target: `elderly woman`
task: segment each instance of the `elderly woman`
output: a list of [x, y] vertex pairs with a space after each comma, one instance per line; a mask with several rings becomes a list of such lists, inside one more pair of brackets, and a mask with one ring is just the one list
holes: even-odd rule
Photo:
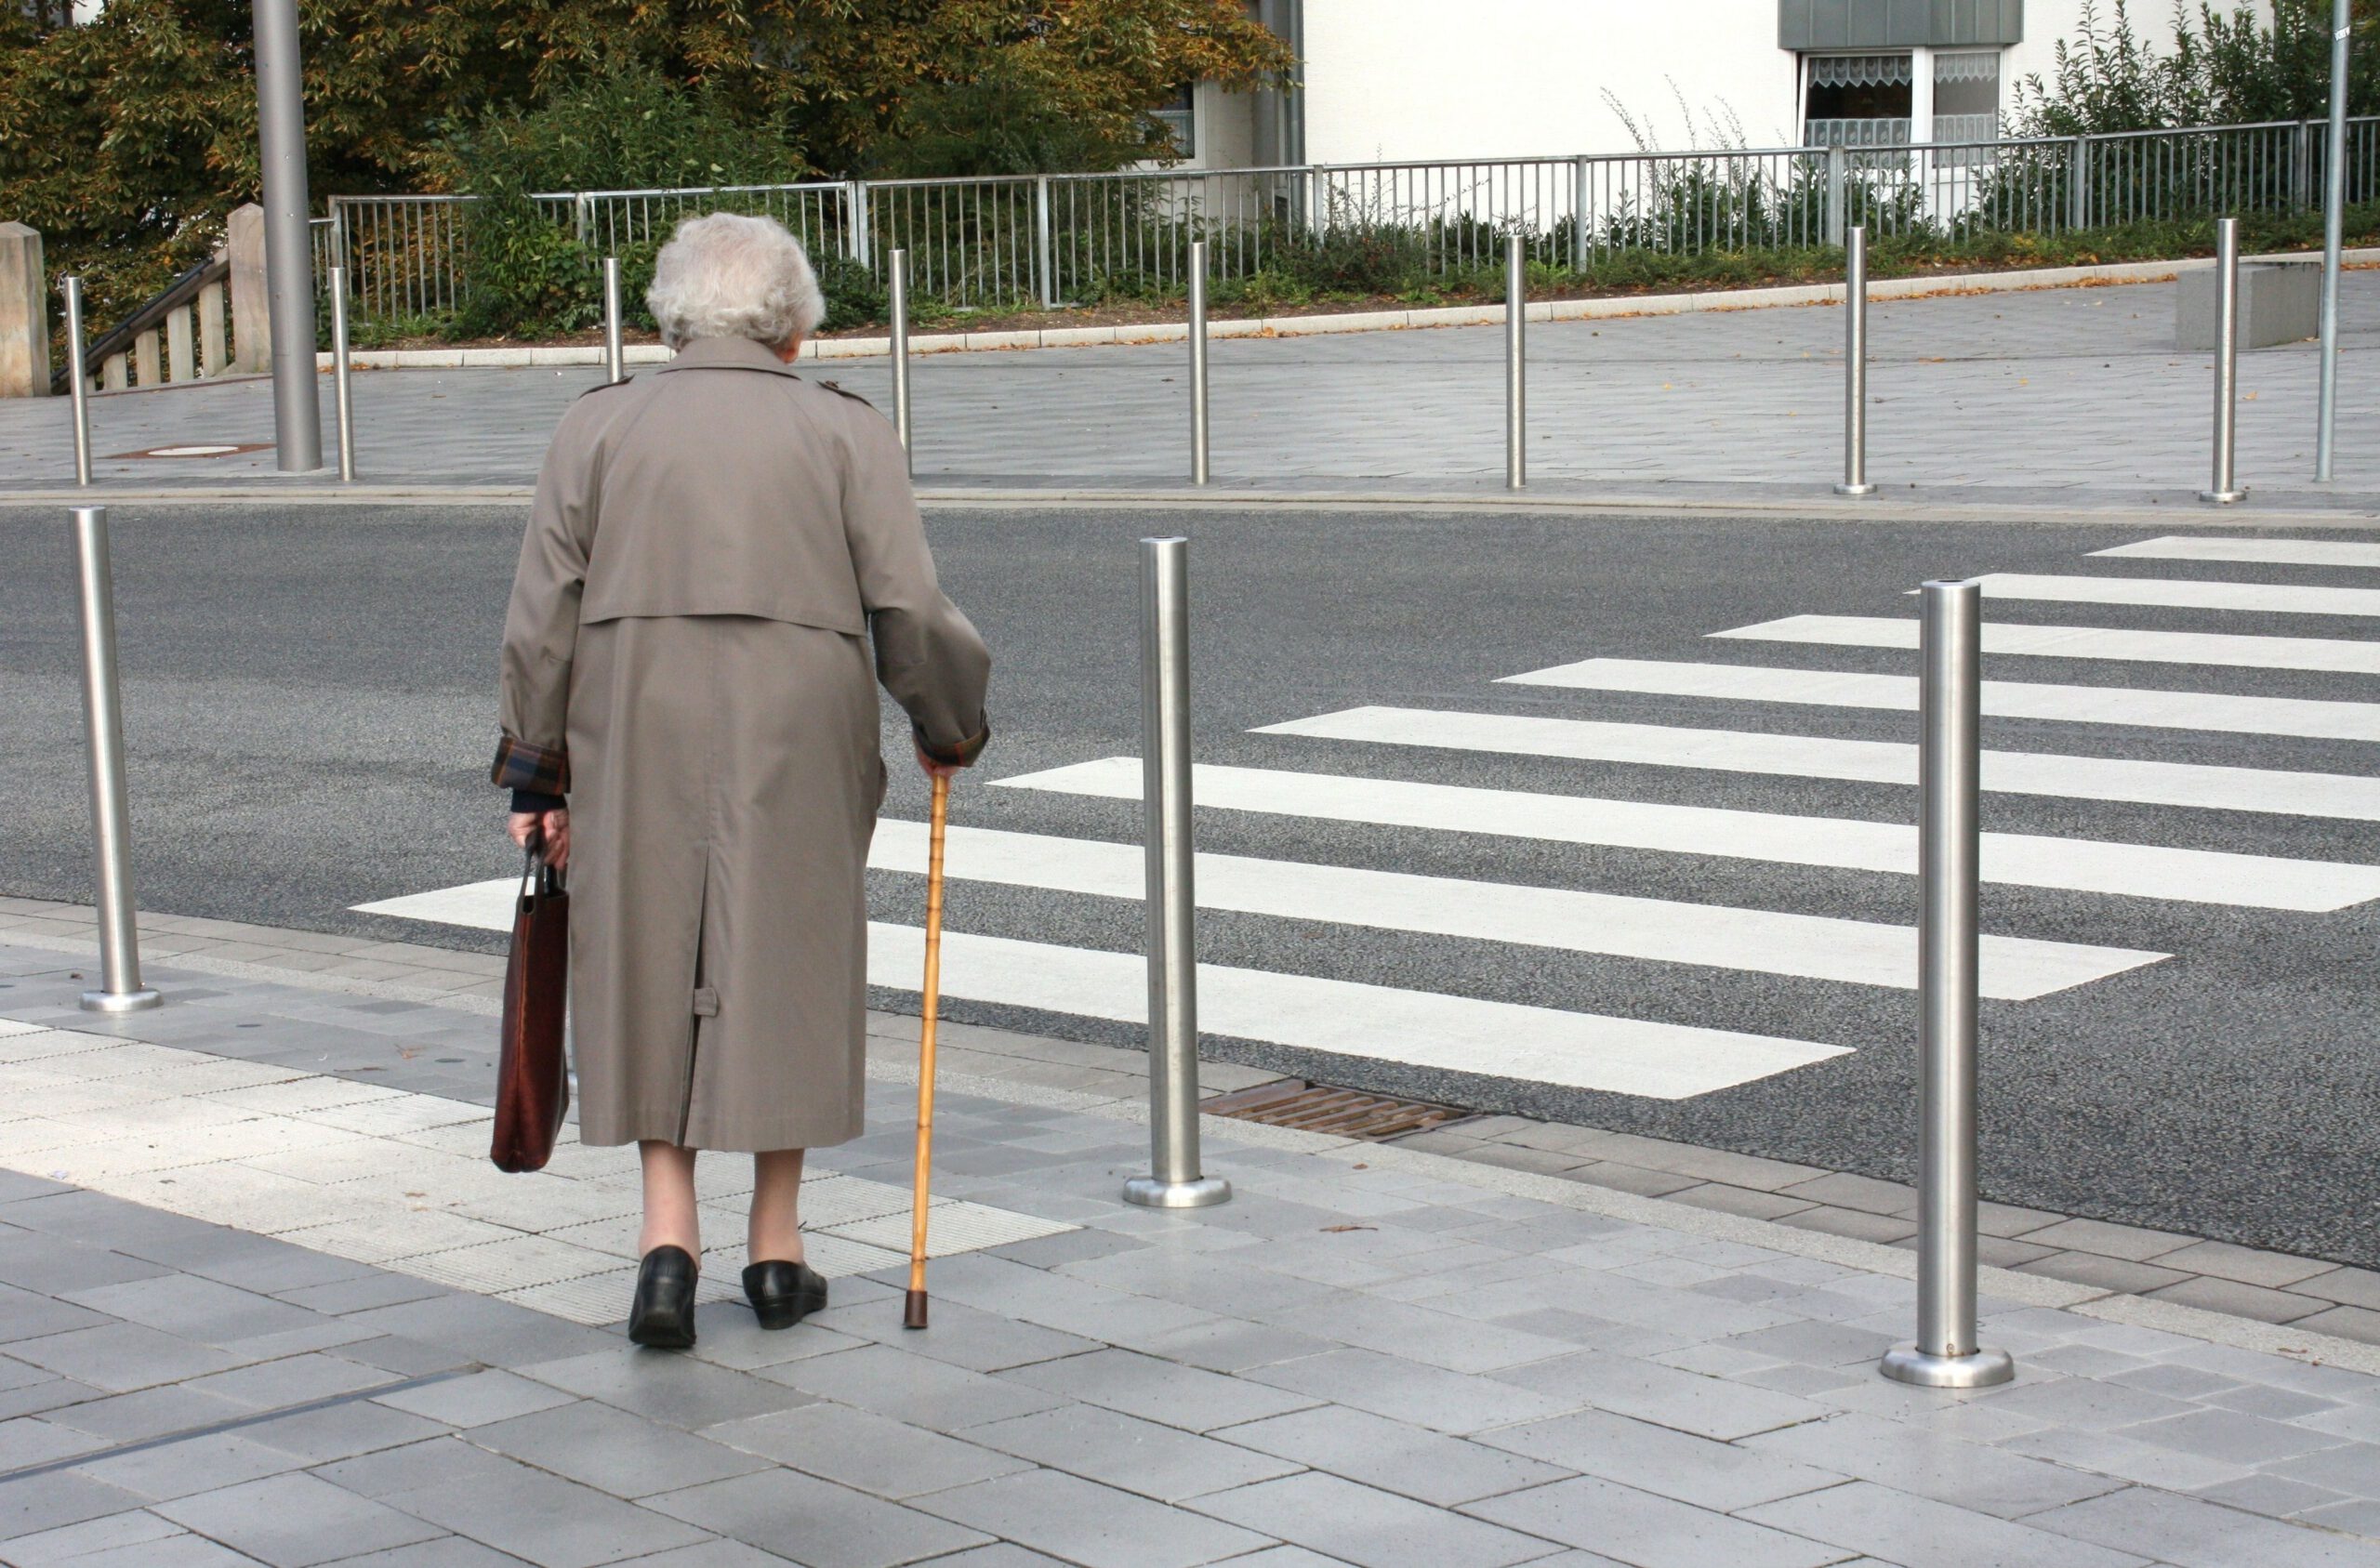
[[755, 1160], [744, 1289], [763, 1327], [785, 1328], [825, 1304], [826, 1284], [805, 1264], [798, 1200], [805, 1150], [854, 1139], [863, 1128], [866, 851], [886, 783], [872, 671], [913, 720], [918, 761], [931, 775], [972, 764], [985, 743], [986, 649], [971, 623], [942, 595], [892, 426], [862, 400], [788, 368], [824, 306], [802, 246], [773, 220], [720, 214], [684, 221], [659, 255], [648, 304], [676, 358], [649, 376], [591, 391], [564, 415], [543, 466], [505, 626], [496, 783], [514, 790], [510, 835], [568, 867], [573, 884], [571, 998], [583, 1142], [640, 1145], [645, 1206], [629, 1337], [648, 1347], [690, 1346], [699, 1258], [694, 1152], [752, 1151]]

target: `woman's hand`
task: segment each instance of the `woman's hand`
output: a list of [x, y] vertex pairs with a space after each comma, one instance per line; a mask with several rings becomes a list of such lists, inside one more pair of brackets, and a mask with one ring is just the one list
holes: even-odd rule
[[962, 770], [961, 766], [940, 762], [927, 755], [921, 746], [916, 750], [916, 758], [920, 769], [931, 779], [952, 779]]
[[556, 870], [566, 869], [570, 849], [568, 810], [564, 809], [540, 812], [517, 812], [509, 814], [508, 834], [517, 846], [526, 849], [536, 842], [542, 842], [545, 858]]

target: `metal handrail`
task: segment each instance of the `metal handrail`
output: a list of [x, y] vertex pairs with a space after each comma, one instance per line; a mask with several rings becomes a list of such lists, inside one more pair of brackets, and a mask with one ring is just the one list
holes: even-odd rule
[[[134, 310], [116, 326], [88, 342], [85, 351], [86, 362], [98, 364], [130, 349], [140, 335], [161, 325], [173, 311], [192, 304], [206, 285], [225, 278], [230, 270], [228, 259], [219, 255], [186, 269], [155, 296]], [[71, 369], [62, 367], [53, 373], [50, 383], [50, 395], [62, 395], [71, 386]]]

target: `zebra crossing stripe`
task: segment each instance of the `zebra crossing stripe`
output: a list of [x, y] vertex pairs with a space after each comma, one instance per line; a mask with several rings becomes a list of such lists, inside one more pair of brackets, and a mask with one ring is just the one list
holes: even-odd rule
[[[1980, 630], [1985, 653], [2355, 674], [2380, 674], [2380, 642], [2347, 639], [1987, 623]], [[1912, 649], [1919, 646], [1918, 623], [1911, 618], [1797, 615], [1712, 634], [1714, 638], [1824, 645]]]
[[[1989, 717], [2380, 743], [2380, 703], [2265, 697], [2215, 693], [1988, 680], [1982, 682], [1983, 711]], [[1505, 678], [1512, 684], [1821, 706], [1915, 712], [1919, 706], [1918, 677], [1747, 665], [1595, 658]]]
[[[1917, 836], [1912, 825], [1215, 765], [1194, 769], [1194, 798], [1203, 808], [1737, 859], [1911, 875], [1917, 873]], [[2040, 836], [1987, 833], [1982, 836], [1982, 879], [1993, 883], [2224, 905], [2317, 912], [2341, 909], [2380, 896], [2380, 866]], [[1141, 797], [1141, 763], [1120, 756], [993, 782], [996, 785], [1128, 800]]]
[[[1915, 929], [1884, 923], [1209, 853], [1197, 856], [1195, 884], [1200, 908], [1905, 989], [1918, 982]], [[946, 871], [954, 878], [1138, 902], [1144, 896], [1144, 855], [1141, 845], [958, 827], [948, 830]], [[2167, 955], [2129, 949], [1986, 935], [1981, 945], [1981, 994], [1996, 999], [2027, 1000], [2159, 961]], [[929, 835], [922, 823], [882, 820], [869, 855], [872, 869], [924, 875]]]
[[[1920, 757], [1915, 744], [1483, 713], [1367, 706], [1260, 728], [1252, 732], [1502, 754], [1915, 786]], [[1981, 788], [1988, 792], [2380, 822], [2380, 778], [2112, 758], [1985, 750], [1981, 755]]]
[[2380, 566], [2380, 544], [2350, 541], [2209, 536], [2167, 536], [2091, 552], [2093, 556], [2360, 568]]
[[[1660, 1100], [1681, 1100], [1744, 1084], [1848, 1053], [1847, 1047], [1585, 1013], [1269, 971], [1203, 964], [1198, 967], [1199, 1020], [1202, 1032], [1332, 1054]], [[1146, 1019], [1148, 974], [1141, 955], [945, 931], [941, 951], [941, 983], [945, 995], [993, 1004], [1139, 1025]], [[924, 946], [917, 928], [870, 922], [869, 983], [889, 989], [916, 991]]]
[[1987, 600], [1992, 599], [2340, 616], [2380, 616], [2380, 589], [2149, 578], [1989, 573], [1980, 578]]

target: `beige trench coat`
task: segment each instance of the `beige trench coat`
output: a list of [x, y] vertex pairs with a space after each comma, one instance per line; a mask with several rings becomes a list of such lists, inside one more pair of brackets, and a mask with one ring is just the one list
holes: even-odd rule
[[503, 650], [497, 784], [567, 796], [572, 820], [572, 1014], [582, 1140], [594, 1145], [654, 1139], [703, 1149], [762, 1150], [837, 1144], [862, 1131], [867, 849], [885, 783], [873, 674], [911, 716], [919, 745], [943, 761], [971, 761], [989, 736], [983, 705], [990, 658], [973, 626], [940, 592], [899, 443], [887, 419], [858, 399], [800, 378], [757, 343], [706, 338], [656, 373], [584, 396], [561, 421], [542, 471], [509, 610]]

